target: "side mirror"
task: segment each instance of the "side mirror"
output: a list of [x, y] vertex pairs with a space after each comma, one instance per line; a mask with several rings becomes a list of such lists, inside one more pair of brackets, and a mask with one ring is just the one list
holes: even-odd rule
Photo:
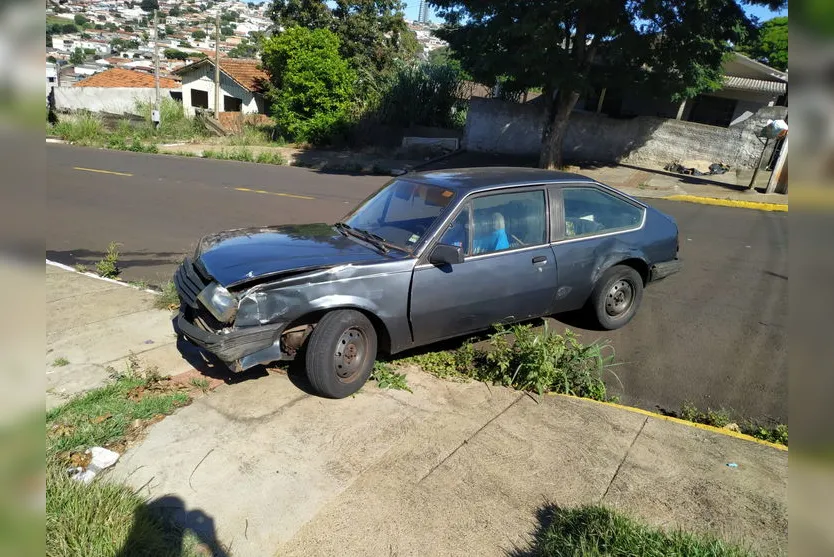
[[434, 247], [429, 258], [429, 262], [437, 266], [458, 264], [464, 261], [463, 247], [444, 244], [439, 244]]

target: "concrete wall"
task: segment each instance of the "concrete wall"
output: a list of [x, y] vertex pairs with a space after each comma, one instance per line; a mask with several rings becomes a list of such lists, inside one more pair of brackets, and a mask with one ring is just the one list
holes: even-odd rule
[[[208, 109], [213, 111], [215, 102], [214, 97], [215, 92], [214, 77], [214, 66], [206, 64], [183, 75], [182, 85], [183, 97], [183, 103], [186, 115], [190, 117], [194, 117], [195, 109], [191, 105], [191, 91], [196, 90], [205, 91], [208, 95]], [[223, 112], [224, 101], [222, 97], [229, 96], [241, 99], [242, 103], [241, 111], [246, 114], [264, 113], [265, 109], [263, 98], [259, 95], [254, 94], [241, 86], [227, 75], [221, 71], [220, 85], [221, 89], [220, 112]]]
[[[54, 88], [56, 109], [61, 110], [88, 110], [92, 112], [107, 112], [119, 114], [128, 113], [135, 113], [137, 101], [148, 102], [153, 102], [155, 98], [155, 90], [151, 88], [121, 88], [99, 87], [81, 87], [63, 86]], [[179, 90], [160, 88], [160, 98], [170, 97], [170, 92]]]
[[[754, 168], [762, 149], [762, 144], [754, 134], [768, 119], [785, 118], [787, 107], [765, 107], [741, 124], [732, 128], [715, 127], [691, 122], [645, 116], [640, 116], [628, 119], [617, 119], [591, 113], [577, 112], [572, 114], [563, 147], [565, 160], [609, 162], [631, 162], [660, 167], [678, 160], [696, 159], [725, 163], [734, 168]], [[543, 115], [541, 106], [505, 102], [495, 99], [473, 99], [470, 104], [462, 145], [466, 150], [532, 156], [539, 154]]]

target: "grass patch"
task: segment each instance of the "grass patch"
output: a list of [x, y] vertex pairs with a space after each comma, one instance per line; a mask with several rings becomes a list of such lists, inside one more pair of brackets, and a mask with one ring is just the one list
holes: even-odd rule
[[66, 470], [87, 449], [94, 446], [118, 447], [120, 453], [129, 437], [138, 433], [143, 427], [189, 402], [188, 394], [164, 382], [155, 368], [142, 369], [136, 357], [130, 356], [125, 372], [119, 373], [111, 369], [113, 383], [80, 396], [46, 413], [46, 555], [51, 557], [75, 555], [96, 556], [129, 555], [190, 556], [205, 555], [199, 550], [196, 536], [173, 527], [141, 497], [127, 487], [109, 481], [97, 479], [87, 486], [70, 478]]
[[684, 402], [677, 417], [684, 420], [720, 428], [731, 426], [734, 430], [761, 440], [788, 446], [788, 427], [785, 423], [765, 426], [750, 420], [746, 420], [739, 426], [733, 423], [729, 411], [724, 409], [716, 410], [709, 408], [705, 411], [700, 410], [693, 404], [689, 402]]
[[74, 267], [75, 270], [80, 273], [85, 273], [89, 271], [89, 269], [86, 265], [82, 264], [76, 264]]
[[52, 362], [52, 366], [55, 367], [63, 367], [67, 365], [70, 363], [68, 359], [64, 357], [58, 357]]
[[64, 117], [52, 127], [52, 133], [71, 143], [84, 146], [101, 146], [104, 142], [106, 138], [106, 131], [100, 118], [90, 113], [83, 112], [71, 117]]
[[231, 149], [226, 149], [224, 148], [217, 151], [209, 149], [208, 150], [204, 150], [202, 154], [203, 158], [208, 158], [222, 160], [230, 160], [242, 162], [256, 162], [255, 158], [251, 150], [245, 147], [238, 147]]
[[754, 553], [744, 548], [728, 543], [709, 535], [688, 533], [680, 530], [668, 532], [658, 528], [654, 528], [602, 506], [590, 505], [572, 509], [549, 506], [539, 511], [539, 520], [542, 525], [536, 535], [532, 549], [523, 553], [518, 550], [513, 556], [529, 555], [545, 557], [570, 556], [594, 557], [606, 555], [617, 556], [712, 557], [754, 557]]
[[394, 371], [388, 363], [376, 361], [370, 378], [377, 381], [377, 386], [381, 389], [385, 389], [404, 390], [413, 393], [407, 383], [407, 379], [405, 374]]
[[120, 256], [119, 249], [120, 244], [115, 242], [111, 242], [108, 247], [106, 252], [103, 258], [95, 264], [96, 272], [101, 276], [107, 278], [117, 278], [121, 271], [118, 265], [118, 261]]
[[515, 389], [538, 393], [553, 392], [600, 400], [609, 400], [602, 376], [612, 366], [613, 350], [610, 345], [597, 343], [582, 345], [573, 331], [567, 330], [561, 335], [550, 330], [546, 324], [542, 332], [535, 332], [531, 325], [514, 325], [508, 329], [498, 326], [488, 340], [489, 350], [477, 350], [472, 343], [466, 343], [453, 352], [440, 352], [420, 355], [404, 359], [399, 362], [417, 364], [430, 373], [445, 379], [472, 379], [511, 387]]
[[179, 296], [174, 282], [170, 280], [162, 286], [160, 294], [154, 301], [154, 308], [165, 310], [174, 310], [178, 308], [180, 304]]
[[265, 151], [258, 154], [255, 159], [255, 162], [264, 164], [283, 165], [287, 165], [288, 163], [287, 159], [279, 152], [275, 151]]
[[194, 387], [199, 390], [204, 394], [208, 392], [210, 386], [209, 382], [206, 378], [202, 377], [194, 377], [190, 379], [190, 384]]

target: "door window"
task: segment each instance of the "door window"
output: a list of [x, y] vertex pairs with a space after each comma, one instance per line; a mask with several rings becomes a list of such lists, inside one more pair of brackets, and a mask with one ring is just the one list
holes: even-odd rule
[[537, 190], [514, 193], [506, 193], [475, 198], [472, 203], [473, 219], [472, 250], [473, 255], [483, 254], [538, 245], [545, 243], [547, 228], [546, 219], [545, 194], [543, 190]]
[[468, 203], [461, 211], [447, 228], [446, 231], [441, 238], [439, 243], [463, 247], [465, 256], [470, 254], [469, 230], [470, 224], [470, 206]]
[[614, 196], [593, 188], [563, 188], [563, 201], [565, 220], [565, 237], [569, 238], [592, 235], [637, 227], [642, 222], [644, 209], [631, 204]]

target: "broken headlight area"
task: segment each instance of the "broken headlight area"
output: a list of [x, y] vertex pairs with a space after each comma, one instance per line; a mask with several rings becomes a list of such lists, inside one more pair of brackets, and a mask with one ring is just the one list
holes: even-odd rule
[[197, 298], [208, 311], [221, 323], [228, 323], [233, 320], [237, 311], [237, 299], [225, 288], [216, 282], [212, 282], [201, 291]]

